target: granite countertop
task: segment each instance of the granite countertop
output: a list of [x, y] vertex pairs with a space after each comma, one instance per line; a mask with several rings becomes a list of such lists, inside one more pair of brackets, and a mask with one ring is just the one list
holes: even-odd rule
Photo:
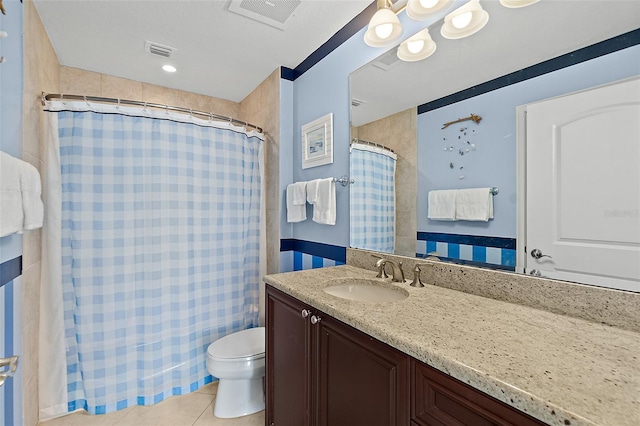
[[263, 279], [270, 285], [390, 345], [395, 348], [540, 420], [553, 425], [640, 425], [640, 333], [585, 320], [431, 285], [421, 288], [411, 288], [407, 282], [398, 285], [409, 292], [409, 297], [400, 301], [381, 303], [352, 301], [329, 295], [322, 290], [331, 284], [330, 280], [347, 277], [374, 278], [375, 272], [348, 265], [269, 275]]

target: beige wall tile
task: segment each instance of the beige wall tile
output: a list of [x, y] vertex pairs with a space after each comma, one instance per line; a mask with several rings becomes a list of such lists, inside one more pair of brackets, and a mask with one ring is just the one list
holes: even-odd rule
[[[40, 100], [41, 93], [60, 93], [60, 67], [57, 57], [38, 14], [31, 0], [25, 0], [23, 10], [23, 62], [24, 66], [23, 127], [22, 142], [24, 159], [42, 171], [43, 167], [42, 123], [44, 114]], [[23, 316], [22, 320], [23, 352], [22, 366], [24, 375], [23, 388], [24, 400], [23, 405], [25, 426], [37, 425], [39, 412], [38, 401], [38, 349], [39, 327], [40, 283], [41, 230], [26, 232], [23, 238]]]
[[63, 94], [68, 94], [94, 96], [101, 96], [102, 92], [101, 87], [101, 74], [80, 69], [62, 66], [60, 73], [60, 92]]
[[113, 98], [133, 100], [142, 100], [142, 83], [136, 81], [108, 75], [104, 74], [100, 74], [101, 84], [101, 96]]

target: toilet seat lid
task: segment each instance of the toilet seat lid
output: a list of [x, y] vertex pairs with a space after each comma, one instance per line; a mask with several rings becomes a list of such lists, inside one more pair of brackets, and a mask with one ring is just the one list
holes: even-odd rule
[[227, 359], [234, 358], [241, 358], [250, 357], [263, 354], [265, 351], [265, 329], [263, 326], [244, 330], [227, 335], [209, 345], [207, 352], [211, 357]]

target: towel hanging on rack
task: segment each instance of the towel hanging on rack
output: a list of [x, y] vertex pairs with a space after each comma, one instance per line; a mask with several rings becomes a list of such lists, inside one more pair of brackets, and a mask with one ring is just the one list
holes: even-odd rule
[[462, 189], [457, 191], [456, 198], [456, 208], [455, 215], [457, 220], [476, 221], [487, 221], [494, 218], [493, 205], [493, 196], [490, 188], [474, 188], [472, 189]]
[[429, 191], [428, 198], [428, 218], [432, 220], [455, 221], [459, 220], [474, 221], [487, 221], [494, 218], [493, 200], [493, 196], [498, 193], [498, 188], [479, 188]]
[[314, 206], [313, 215], [313, 221], [320, 224], [335, 225], [336, 217], [336, 204], [335, 183], [332, 178], [327, 178], [309, 181], [307, 184], [307, 201]]
[[306, 203], [307, 195], [306, 188], [307, 182], [296, 182], [287, 186], [286, 193], [287, 222], [292, 223], [303, 221], [307, 219], [306, 210]]
[[40, 174], [34, 166], [0, 151], [0, 238], [15, 233], [21, 233], [25, 230], [30, 230], [42, 227], [44, 210], [41, 198], [41, 191]]

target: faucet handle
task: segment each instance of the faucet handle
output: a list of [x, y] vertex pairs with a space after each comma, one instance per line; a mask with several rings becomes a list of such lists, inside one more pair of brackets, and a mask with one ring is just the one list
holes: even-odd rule
[[414, 266], [414, 276], [413, 280], [410, 284], [410, 286], [415, 287], [425, 287], [421, 280], [421, 274], [420, 276], [422, 266], [433, 266], [429, 263], [416, 263]]
[[380, 259], [376, 262], [376, 266], [378, 269], [378, 273], [375, 278], [388, 278], [388, 276], [386, 273], [385, 268], [387, 261], [387, 260], [383, 258], [378, 256], [373, 255], [371, 256], [377, 257]]

